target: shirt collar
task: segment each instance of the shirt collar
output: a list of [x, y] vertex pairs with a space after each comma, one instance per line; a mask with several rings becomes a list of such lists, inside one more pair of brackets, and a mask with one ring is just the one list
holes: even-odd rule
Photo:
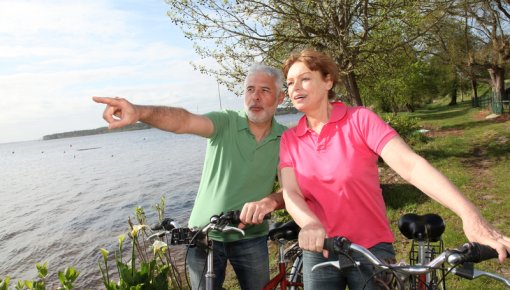
[[[340, 102], [332, 102], [333, 109], [332, 109], [329, 121], [327, 122], [330, 123], [337, 122], [344, 118], [347, 112], [347, 107], [344, 103]], [[298, 136], [302, 136], [307, 133], [309, 129], [307, 125], [306, 115], [303, 115], [298, 122], [296, 126], [296, 132]]]
[[[274, 138], [281, 137], [282, 132], [283, 130], [279, 127], [280, 125], [277, 121], [275, 117], [273, 116], [271, 124], [271, 130], [269, 134], [265, 139], [269, 140]], [[248, 126], [248, 117], [245, 111], [239, 111], [239, 116], [242, 118], [238, 118], [237, 125], [238, 131], [246, 130], [251, 133]]]

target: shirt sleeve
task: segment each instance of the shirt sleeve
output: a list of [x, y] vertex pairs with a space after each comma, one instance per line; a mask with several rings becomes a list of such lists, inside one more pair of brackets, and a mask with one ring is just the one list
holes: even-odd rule
[[288, 134], [289, 130], [283, 133], [283, 134], [280, 141], [280, 150], [279, 163], [278, 168], [281, 169], [287, 167], [293, 167], [293, 163], [290, 154], [288, 144], [287, 146], [288, 140]]
[[380, 117], [372, 111], [366, 108], [359, 108], [357, 116], [359, 127], [358, 127], [368, 147], [379, 155], [381, 154], [382, 150], [387, 143], [398, 134], [395, 130]]
[[208, 138], [212, 141], [215, 140], [220, 133], [224, 130], [228, 123], [229, 118], [228, 117], [228, 113], [225, 111], [214, 111], [204, 114], [204, 115], [212, 121], [214, 129], [213, 134]]

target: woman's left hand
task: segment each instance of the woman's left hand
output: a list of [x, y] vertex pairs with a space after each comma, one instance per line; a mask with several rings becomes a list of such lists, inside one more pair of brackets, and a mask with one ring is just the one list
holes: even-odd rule
[[510, 238], [506, 237], [500, 232], [492, 225], [486, 221], [483, 217], [479, 216], [467, 220], [463, 220], [463, 226], [464, 232], [469, 241], [487, 245], [497, 250], [499, 255], [498, 258], [500, 262], [504, 261], [510, 251]]

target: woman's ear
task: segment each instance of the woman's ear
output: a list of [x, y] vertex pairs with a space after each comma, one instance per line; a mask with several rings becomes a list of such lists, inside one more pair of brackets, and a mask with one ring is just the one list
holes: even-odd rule
[[327, 89], [328, 91], [332, 89], [333, 85], [333, 81], [331, 79], [331, 74], [327, 74], [325, 78], [325, 82], [327, 83]]

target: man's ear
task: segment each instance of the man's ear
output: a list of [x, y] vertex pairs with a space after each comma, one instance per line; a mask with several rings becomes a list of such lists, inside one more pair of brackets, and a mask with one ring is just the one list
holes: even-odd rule
[[284, 101], [285, 97], [285, 93], [286, 92], [282, 91], [279, 93], [278, 100], [278, 104], [280, 104]]

